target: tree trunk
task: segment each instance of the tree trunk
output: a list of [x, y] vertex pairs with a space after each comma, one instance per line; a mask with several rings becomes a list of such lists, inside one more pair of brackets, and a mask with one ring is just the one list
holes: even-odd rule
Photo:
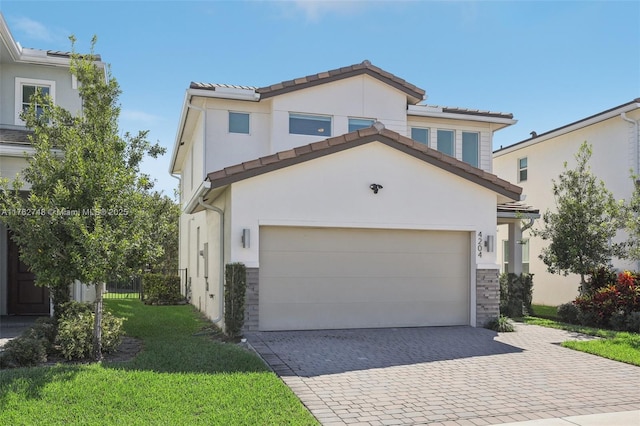
[[94, 324], [93, 337], [93, 356], [96, 361], [102, 361], [102, 325], [103, 303], [103, 297], [104, 283], [97, 283], [96, 286], [95, 318]]

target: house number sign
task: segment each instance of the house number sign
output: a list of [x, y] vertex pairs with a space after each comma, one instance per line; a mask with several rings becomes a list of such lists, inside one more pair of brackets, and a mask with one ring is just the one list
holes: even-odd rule
[[482, 257], [483, 245], [483, 239], [482, 232], [479, 232], [478, 234], [477, 241], [477, 245], [478, 257]]

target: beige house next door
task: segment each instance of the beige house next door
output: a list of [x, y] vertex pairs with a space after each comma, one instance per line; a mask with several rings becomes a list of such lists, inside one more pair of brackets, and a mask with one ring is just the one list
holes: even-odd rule
[[288, 227], [264, 226], [260, 228], [259, 306], [259, 330], [288, 330], [460, 325], [470, 325], [470, 236], [467, 232], [376, 229]]

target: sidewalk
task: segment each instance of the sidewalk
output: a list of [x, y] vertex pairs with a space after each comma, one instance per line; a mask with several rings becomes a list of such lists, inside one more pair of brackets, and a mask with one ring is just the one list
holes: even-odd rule
[[640, 410], [622, 412], [575, 416], [571, 416], [560, 418], [534, 420], [528, 421], [502, 424], [501, 426], [636, 426], [640, 425]]
[[10, 340], [18, 336], [32, 325], [38, 317], [36, 316], [0, 316], [0, 348], [6, 344]]

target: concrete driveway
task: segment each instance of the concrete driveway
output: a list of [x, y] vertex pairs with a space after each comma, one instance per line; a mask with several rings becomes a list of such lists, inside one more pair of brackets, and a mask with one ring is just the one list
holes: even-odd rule
[[560, 347], [559, 342], [571, 339], [586, 339], [583, 335], [530, 325], [518, 325], [516, 333], [496, 333], [485, 329], [466, 327], [336, 330], [248, 333], [248, 341], [323, 424], [361, 424], [376, 425], [411, 424], [480, 425], [634, 410], [640, 410], [640, 368]]

